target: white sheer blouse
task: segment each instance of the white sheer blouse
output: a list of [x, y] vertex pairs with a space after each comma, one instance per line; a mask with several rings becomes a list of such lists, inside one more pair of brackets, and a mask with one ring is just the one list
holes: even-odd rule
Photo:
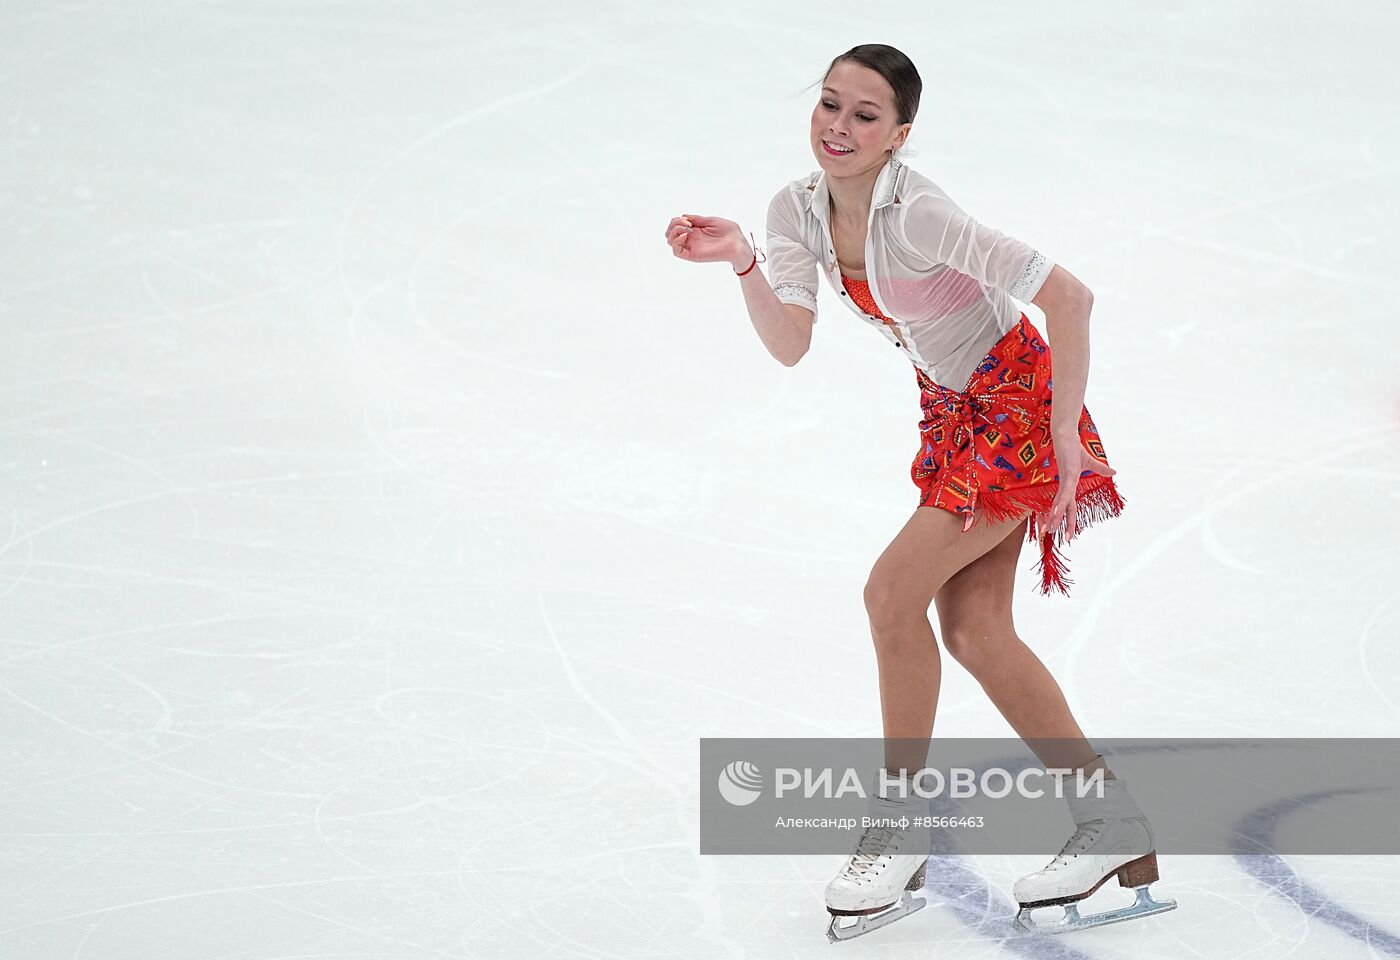
[[1022, 241], [971, 219], [939, 186], [898, 159], [890, 157], [874, 183], [865, 244], [865, 273], [872, 298], [897, 329], [861, 309], [843, 287], [831, 237], [826, 173], [820, 170], [786, 184], [771, 200], [767, 213], [765, 263], [777, 299], [817, 311], [818, 273], [823, 273], [846, 305], [901, 350], [935, 382], [960, 391], [993, 344], [1018, 321], [1022, 311], [1012, 298], [1029, 304], [1052, 269], [1053, 261]]

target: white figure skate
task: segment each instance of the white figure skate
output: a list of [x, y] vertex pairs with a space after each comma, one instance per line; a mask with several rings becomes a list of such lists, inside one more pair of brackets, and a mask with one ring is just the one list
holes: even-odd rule
[[[1020, 907], [1014, 921], [1022, 928], [1032, 932], [1058, 933], [1101, 926], [1172, 910], [1177, 906], [1176, 900], [1156, 901], [1147, 887], [1159, 879], [1154, 834], [1144, 814], [1131, 799], [1121, 778], [1103, 781], [1103, 798], [1066, 795], [1077, 829], [1049, 865], [1016, 881], [1012, 892]], [[1132, 905], [1085, 916], [1078, 914], [1078, 901], [1086, 899], [1115, 874], [1122, 886], [1135, 890], [1137, 899]], [[1032, 921], [1031, 912], [1037, 907], [1063, 905], [1065, 915], [1056, 922], [1044, 923]]]
[[[826, 902], [831, 918], [827, 933], [830, 943], [849, 940], [885, 926], [926, 906], [928, 901], [911, 893], [923, 888], [931, 842], [929, 827], [912, 825], [902, 831], [899, 827], [874, 825], [866, 828], [860, 836], [855, 852], [843, 865], [839, 873], [826, 887]], [[916, 797], [909, 801], [872, 799], [870, 816], [897, 819], [902, 817], [928, 816], [928, 801]], [[842, 918], [855, 918], [853, 923], [841, 924]]]

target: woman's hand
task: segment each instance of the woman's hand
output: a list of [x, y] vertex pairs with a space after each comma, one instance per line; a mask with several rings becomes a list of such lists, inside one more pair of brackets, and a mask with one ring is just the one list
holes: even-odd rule
[[665, 236], [675, 256], [694, 262], [728, 262], [734, 265], [742, 258], [743, 263], [734, 267], [738, 270], [748, 266], [753, 256], [752, 248], [735, 222], [721, 218], [683, 214], [670, 220]]
[[1116, 469], [1097, 459], [1083, 445], [1082, 439], [1077, 432], [1052, 438], [1059, 477], [1059, 489], [1044, 523], [1042, 533], [1055, 531], [1067, 518], [1067, 526], [1064, 539], [1066, 543], [1077, 534], [1077, 510], [1073, 508], [1074, 497], [1080, 475], [1085, 468], [1103, 476], [1114, 476]]

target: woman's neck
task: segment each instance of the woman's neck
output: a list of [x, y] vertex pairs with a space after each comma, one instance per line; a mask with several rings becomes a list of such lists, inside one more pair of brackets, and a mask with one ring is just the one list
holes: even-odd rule
[[832, 221], [851, 226], [864, 226], [868, 221], [875, 185], [884, 164], [869, 171], [839, 178], [827, 174], [827, 188], [830, 201]]
[[835, 195], [836, 191], [832, 190], [830, 198], [830, 215], [833, 224], [838, 224], [845, 227], [858, 228], [864, 227], [869, 218], [870, 198], [868, 192], [863, 198], [857, 193], [852, 193], [840, 199]]

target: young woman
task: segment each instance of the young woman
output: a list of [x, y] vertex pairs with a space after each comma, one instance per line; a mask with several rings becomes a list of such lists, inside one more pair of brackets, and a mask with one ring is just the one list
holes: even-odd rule
[[[1077, 831], [1050, 865], [1017, 882], [1018, 920], [1035, 930], [1028, 911], [1038, 905], [1067, 904], [1064, 930], [1170, 909], [1150, 899], [1145, 886], [1157, 878], [1154, 835], [1142, 812], [1085, 739], [1057, 683], [1012, 627], [1012, 592], [1022, 539], [1040, 543], [1041, 592], [1067, 591], [1066, 562], [1055, 546], [1097, 520], [1118, 515], [1123, 507], [1099, 435], [1083, 403], [1088, 370], [1091, 291], [1072, 274], [1020, 240], [973, 220], [937, 185], [894, 156], [909, 135], [923, 85], [911, 61], [893, 46], [864, 43], [834, 58], [825, 75], [808, 134], [820, 170], [782, 186], [768, 206], [766, 262], [773, 285], [755, 267], [759, 257], [734, 221], [686, 213], [672, 219], [664, 234], [676, 257], [697, 262], [729, 262], [736, 272], [753, 326], [772, 356], [791, 367], [808, 351], [817, 311], [818, 274], [823, 272], [845, 304], [911, 360], [921, 396], [920, 447], [910, 471], [920, 494], [918, 508], [876, 562], [863, 592], [878, 661], [886, 769], [903, 777], [925, 765], [940, 683], [940, 656], [927, 612], [935, 602], [945, 647], [976, 677], [1006, 719], [1046, 766], [1104, 773], [1104, 795], [1070, 801]], [[929, 833], [872, 827], [826, 889], [831, 939], [846, 939], [883, 925], [924, 905], [903, 892], [923, 886]], [[1113, 875], [1139, 891], [1134, 907], [1080, 919], [1073, 906]], [[878, 816], [927, 815], [927, 801], [874, 796], [870, 809]], [[1041, 307], [1055, 348], [1053, 394], [1049, 345], [1012, 298]], [[852, 927], [837, 927], [841, 916], [860, 917]]]

